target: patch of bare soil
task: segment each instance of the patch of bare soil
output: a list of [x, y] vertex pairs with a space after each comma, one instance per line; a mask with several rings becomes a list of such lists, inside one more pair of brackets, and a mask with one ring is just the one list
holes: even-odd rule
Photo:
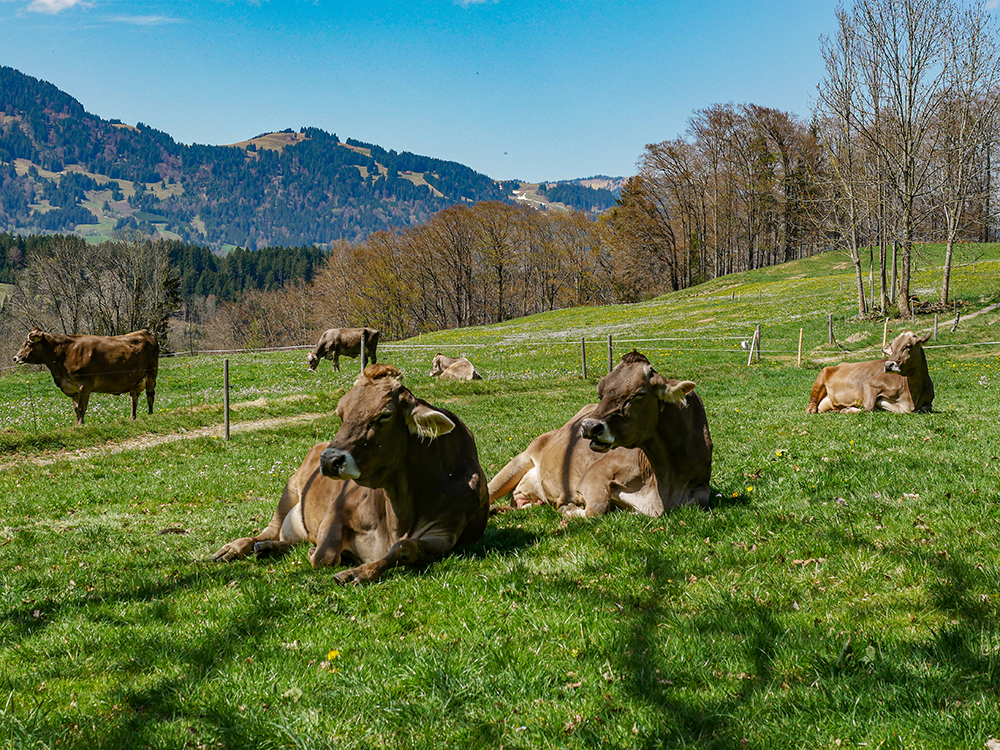
[[[150, 435], [95, 447], [30, 456], [24, 456], [12, 461], [0, 463], [0, 471], [19, 465], [32, 464], [42, 466], [65, 460], [83, 460], [95, 457], [154, 447], [182, 440], [203, 437], [224, 437], [224, 425], [214, 425], [207, 427], [165, 435]], [[327, 416], [327, 414], [303, 414], [290, 417], [282, 417], [230, 424], [230, 433], [248, 432], [314, 420]]]

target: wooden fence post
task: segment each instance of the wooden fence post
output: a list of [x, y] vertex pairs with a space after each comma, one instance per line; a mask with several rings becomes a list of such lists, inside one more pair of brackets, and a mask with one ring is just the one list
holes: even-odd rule
[[229, 361], [227, 357], [223, 361], [224, 395], [224, 439], [228, 441], [230, 438], [230, 404], [229, 381]]
[[956, 309], [954, 322], [951, 328], [951, 333], [954, 333], [957, 329], [959, 325], [961, 315], [960, 311]]
[[800, 328], [799, 336], [798, 341], [798, 346], [797, 367], [801, 369], [802, 353], [803, 335], [804, 329]]
[[582, 373], [583, 379], [587, 380], [587, 365], [586, 356], [585, 337], [581, 336], [581, 349], [582, 369]]
[[612, 334], [608, 334], [607, 344], [608, 348], [608, 372], [610, 373], [613, 369], [613, 353]]
[[883, 336], [882, 345], [883, 349], [887, 346], [887, 334], [889, 318], [886, 318], [884, 324]]
[[834, 338], [834, 334], [833, 315], [831, 312], [828, 316], [828, 344], [833, 344], [835, 339]]
[[934, 316], [933, 336], [933, 340], [936, 342], [938, 338], [938, 320], [939, 316], [936, 312]]

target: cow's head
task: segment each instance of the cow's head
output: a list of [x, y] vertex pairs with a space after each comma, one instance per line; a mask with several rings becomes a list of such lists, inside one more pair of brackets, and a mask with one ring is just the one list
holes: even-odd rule
[[314, 372], [319, 364], [321, 358], [314, 354], [315, 353], [310, 353], [307, 357], [307, 370], [310, 372]]
[[922, 352], [922, 345], [930, 338], [930, 334], [920, 337], [910, 331], [902, 331], [883, 351], [887, 358], [883, 370], [908, 376], [914, 373], [926, 362]]
[[615, 447], [636, 447], [654, 436], [660, 413], [666, 403], [686, 404], [685, 397], [696, 387], [694, 382], [668, 380], [654, 370], [645, 356], [634, 350], [623, 356], [618, 366], [598, 383], [598, 394], [601, 401], [589, 418], [582, 420], [582, 436], [591, 441], [591, 450], [605, 452]]
[[429, 373], [429, 376], [434, 377], [440, 376], [444, 371], [446, 369], [443, 363], [444, 355], [438, 353], [434, 358], [432, 362], [432, 367]]
[[456, 425], [447, 415], [420, 401], [400, 383], [401, 372], [391, 365], [375, 364], [367, 367], [358, 377], [353, 386], [338, 402], [337, 413], [343, 422], [339, 430], [321, 457], [321, 470], [325, 476], [343, 479], [353, 479], [359, 484], [370, 487], [384, 487], [389, 474], [399, 469], [405, 459], [407, 441], [412, 436], [432, 440], [453, 430]]
[[29, 333], [24, 343], [17, 353], [13, 358], [16, 363], [23, 364], [42, 364], [44, 361], [42, 357], [42, 352], [45, 339], [45, 334], [37, 328], [33, 328]]

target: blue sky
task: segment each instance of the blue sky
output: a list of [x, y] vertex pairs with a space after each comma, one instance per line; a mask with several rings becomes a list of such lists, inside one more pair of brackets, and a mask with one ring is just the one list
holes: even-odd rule
[[808, 116], [822, 72], [819, 36], [833, 31], [836, 0], [713, 1], [633, 0], [185, 0], [0, 0], [0, 63], [57, 85], [98, 116], [148, 124], [185, 143], [229, 144], [269, 131], [310, 126], [383, 146], [456, 161], [497, 179], [554, 180], [601, 175], [633, 175], [645, 145], [682, 135], [693, 111], [719, 102], [754, 103]]

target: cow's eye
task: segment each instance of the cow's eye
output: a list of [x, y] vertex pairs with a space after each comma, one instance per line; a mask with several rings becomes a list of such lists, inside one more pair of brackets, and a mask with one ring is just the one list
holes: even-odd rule
[[379, 423], [383, 423], [387, 421], [392, 418], [394, 412], [384, 412], [380, 414], [376, 418]]

